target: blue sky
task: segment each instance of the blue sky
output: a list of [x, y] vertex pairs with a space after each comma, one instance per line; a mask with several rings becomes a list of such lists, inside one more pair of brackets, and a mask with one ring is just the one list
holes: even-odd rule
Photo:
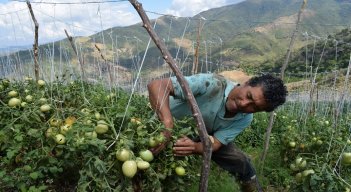
[[[71, 5], [36, 3], [33, 2], [48, 2], [52, 3], [59, 2], [86, 2], [107, 1], [105, 0], [31, 0], [34, 13], [39, 24], [39, 43], [45, 43], [65, 38], [64, 28], [73, 36], [85, 36], [90, 35], [102, 30], [116, 26], [128, 26], [140, 22], [141, 20], [136, 11], [128, 1], [124, 1], [108, 3], [92, 4], [77, 4]], [[0, 0], [0, 48], [12, 46], [31, 45], [34, 40], [34, 26], [25, 2], [16, 1]], [[139, 0], [145, 10], [148, 11], [183, 17], [190, 17], [202, 11], [217, 7], [238, 3], [245, 0]], [[147, 12], [149, 18], [153, 19], [161, 16]]]

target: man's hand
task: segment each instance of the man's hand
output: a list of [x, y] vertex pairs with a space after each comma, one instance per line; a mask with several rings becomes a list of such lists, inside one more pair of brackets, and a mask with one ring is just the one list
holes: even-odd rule
[[150, 151], [154, 154], [152, 155], [157, 155], [158, 154], [167, 146], [168, 142], [167, 140], [166, 142], [164, 142], [160, 144], [155, 147], [151, 148]]
[[164, 135], [165, 141], [164, 141], [156, 146], [156, 147], [151, 148], [150, 151], [154, 154], [152, 155], [156, 155], [158, 154], [166, 147], [170, 140], [171, 136], [172, 135], [170, 130], [165, 130], [165, 131], [161, 133]]
[[185, 136], [179, 139], [178, 139], [174, 145], [173, 150], [175, 155], [178, 156], [185, 156], [190, 155], [196, 153], [196, 145], [198, 144], [187, 137]]

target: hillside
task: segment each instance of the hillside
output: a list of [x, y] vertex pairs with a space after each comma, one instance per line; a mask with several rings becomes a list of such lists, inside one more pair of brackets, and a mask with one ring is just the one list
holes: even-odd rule
[[[295, 27], [296, 18], [302, 2], [301, 0], [248, 0], [238, 4], [221, 7], [202, 12], [191, 18], [178, 18], [167, 16], [158, 17], [155, 29], [157, 33], [165, 43], [172, 54], [182, 66], [186, 67], [184, 71], [189, 72], [194, 59], [197, 37], [199, 37], [199, 63], [207, 66], [201, 67], [202, 72], [236, 68], [241, 68], [247, 71], [257, 72], [261, 70], [270, 70], [276, 60], [281, 61], [287, 49], [291, 34]], [[103, 74], [107, 71], [107, 63], [113, 66], [119, 65], [132, 72], [139, 68], [144, 55], [149, 37], [144, 28], [139, 23], [125, 27], [116, 27], [102, 31], [89, 37], [76, 37], [76, 43], [88, 74], [97, 74], [97, 64]], [[303, 14], [299, 33], [294, 49], [304, 47], [306, 43], [301, 35], [304, 31], [317, 36], [323, 36], [336, 33], [340, 31], [351, 23], [347, 16], [351, 14], [351, 5], [350, 1], [332, 0], [309, 0], [306, 8]], [[44, 70], [49, 71], [49, 66], [65, 63], [68, 70], [78, 70], [78, 62], [67, 39], [40, 46], [40, 62], [43, 66]], [[152, 42], [146, 55], [143, 67], [144, 74], [157, 70], [168, 71], [162, 68], [164, 63], [158, 50]], [[17, 52], [8, 57], [0, 58], [0, 64], [4, 67], [8, 67], [9, 63], [18, 64], [28, 67], [33, 63], [33, 57], [30, 50]], [[96, 46], [100, 48], [102, 52], [97, 51]], [[276, 70], [280, 64], [275, 64]], [[198, 34], [200, 25], [200, 37]], [[102, 54], [106, 61], [101, 58]]]

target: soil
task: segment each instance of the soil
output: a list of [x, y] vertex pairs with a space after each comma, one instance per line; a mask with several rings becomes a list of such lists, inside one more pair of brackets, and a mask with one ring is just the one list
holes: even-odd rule
[[233, 71], [224, 71], [220, 73], [218, 73], [226, 78], [231, 80], [242, 84], [243, 83], [250, 79], [251, 77], [249, 76], [245, 73], [241, 71], [235, 70], [231, 70]]

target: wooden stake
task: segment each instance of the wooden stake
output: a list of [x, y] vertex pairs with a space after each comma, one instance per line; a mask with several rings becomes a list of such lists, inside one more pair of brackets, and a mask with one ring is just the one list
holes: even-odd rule
[[67, 33], [66, 29], [64, 29], [66, 35], [68, 39], [69, 40], [73, 50], [78, 59], [79, 64], [81, 69], [82, 75], [82, 79], [85, 80], [86, 80], [85, 77], [85, 72], [83, 67], [84, 63], [81, 58], [78, 54], [77, 50], [73, 41], [73, 37], [69, 36], [68, 31]]
[[39, 72], [38, 55], [38, 31], [39, 25], [36, 19], [30, 3], [28, 0], [26, 2], [28, 7], [33, 21], [35, 26], [35, 38], [33, 46], [34, 60], [34, 68], [36, 81], [40, 80], [39, 79]]
[[175, 74], [179, 83], [180, 83], [182, 89], [186, 96], [188, 102], [190, 106], [194, 118], [197, 123], [197, 127], [199, 131], [199, 135], [201, 139], [203, 146], [204, 151], [203, 156], [203, 162], [200, 181], [199, 191], [203, 192], [207, 191], [208, 183], [208, 178], [210, 167], [210, 163], [212, 152], [212, 144], [207, 133], [206, 129], [201, 113], [194, 97], [184, 77], [176, 64], [175, 60], [173, 58], [164, 43], [158, 36], [152, 27], [149, 19], [142, 7], [142, 4], [135, 0], [129, 0], [129, 1], [137, 11], [143, 22], [143, 26], [147, 31], [161, 52], [165, 61], [167, 62], [172, 70]]
[[[298, 17], [296, 23], [296, 27], [291, 37], [291, 38], [287, 52], [285, 61], [281, 69], [280, 77], [282, 80], [284, 79], [284, 75], [291, 53], [292, 48], [294, 44], [296, 37], [296, 33], [298, 32], [300, 20], [301, 20], [301, 15], [306, 5], [307, 1], [308, 0], [303, 0], [303, 2], [298, 14]], [[263, 165], [269, 148], [269, 143], [272, 127], [274, 123], [274, 111], [270, 113], [270, 120], [269, 125], [266, 130], [266, 135], [264, 147], [264, 150], [261, 156], [262, 165]]]

